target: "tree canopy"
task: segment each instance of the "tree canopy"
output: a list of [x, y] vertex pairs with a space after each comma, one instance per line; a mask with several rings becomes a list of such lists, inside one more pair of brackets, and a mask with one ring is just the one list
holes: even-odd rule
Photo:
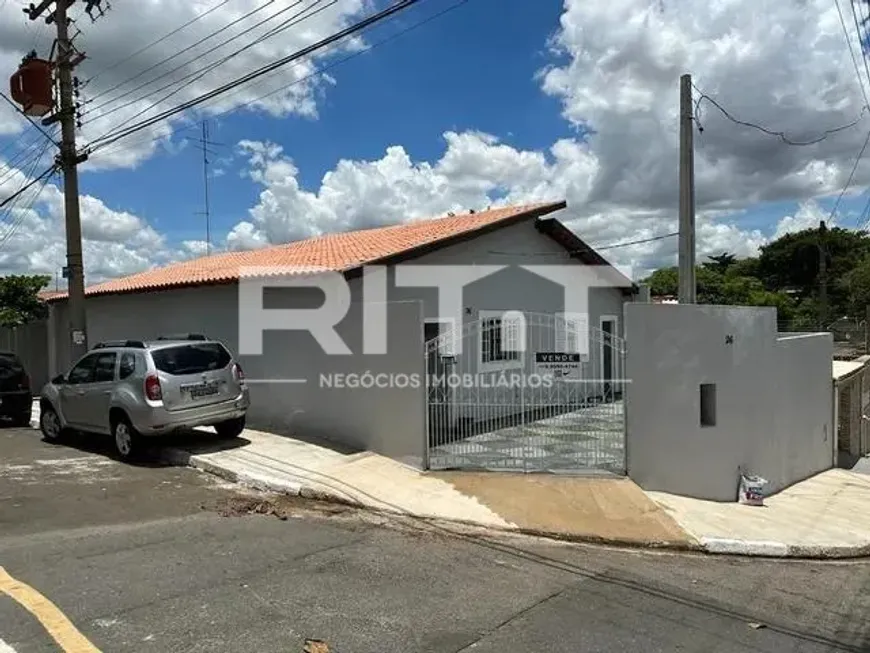
[[38, 298], [38, 294], [50, 281], [51, 277], [42, 275], [13, 275], [0, 278], [0, 326], [10, 327], [45, 318], [47, 314], [47, 308], [44, 302]]
[[[853, 230], [813, 228], [785, 235], [761, 247], [758, 257], [740, 259], [728, 252], [710, 256], [697, 267], [697, 302], [707, 304], [761, 306], [776, 306], [780, 322], [790, 322], [798, 328], [824, 326], [838, 319], [863, 320], [870, 302], [870, 235]], [[643, 281], [649, 285], [653, 296], [678, 295], [678, 272], [676, 266], [657, 270]], [[820, 272], [821, 254], [825, 251], [827, 308], [820, 302], [822, 283]]]

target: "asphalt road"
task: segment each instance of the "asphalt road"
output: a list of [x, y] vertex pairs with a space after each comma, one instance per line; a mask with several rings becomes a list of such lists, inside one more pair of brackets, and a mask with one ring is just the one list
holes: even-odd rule
[[[0, 565], [8, 576], [0, 575], [0, 653], [62, 650], [49, 633], [53, 631], [69, 651], [302, 652], [306, 637], [325, 641], [331, 653], [492, 652], [697, 651], [706, 653], [740, 651], [870, 651], [870, 564], [789, 562], [633, 552], [558, 544], [524, 538], [486, 537], [291, 500], [275, 506], [256, 497], [239, 498], [233, 490], [189, 469], [122, 465], [108, 458], [109, 444], [78, 441], [67, 447], [44, 444], [34, 430], [0, 429]], [[253, 506], [280, 514], [240, 514]], [[86, 638], [95, 648], [72, 648]]]

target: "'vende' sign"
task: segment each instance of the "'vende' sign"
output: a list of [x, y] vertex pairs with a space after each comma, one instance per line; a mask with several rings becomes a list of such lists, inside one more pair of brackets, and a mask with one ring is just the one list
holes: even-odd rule
[[580, 353], [541, 352], [535, 352], [535, 361], [537, 365], [553, 364], [554, 365], [578, 364], [582, 361]]

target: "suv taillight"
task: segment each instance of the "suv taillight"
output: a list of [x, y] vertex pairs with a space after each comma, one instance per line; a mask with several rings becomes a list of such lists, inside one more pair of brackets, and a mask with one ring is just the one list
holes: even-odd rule
[[29, 377], [25, 372], [22, 376], [22, 378], [20, 386], [22, 389], [30, 389], [30, 381]]
[[236, 381], [240, 382], [244, 382], [245, 378], [244, 372], [241, 367], [238, 363], [234, 363], [233, 368], [233, 374]]
[[162, 399], [162, 390], [158, 376], [152, 373], [146, 376], [145, 383], [145, 394], [148, 399], [154, 401], [158, 401]]

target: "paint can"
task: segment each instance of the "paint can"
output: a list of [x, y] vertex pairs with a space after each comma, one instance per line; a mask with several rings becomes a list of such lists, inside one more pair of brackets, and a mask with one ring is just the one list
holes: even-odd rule
[[740, 504], [754, 506], [764, 506], [764, 488], [768, 483], [768, 481], [758, 476], [742, 474], [741, 472], [738, 495], [738, 500]]

